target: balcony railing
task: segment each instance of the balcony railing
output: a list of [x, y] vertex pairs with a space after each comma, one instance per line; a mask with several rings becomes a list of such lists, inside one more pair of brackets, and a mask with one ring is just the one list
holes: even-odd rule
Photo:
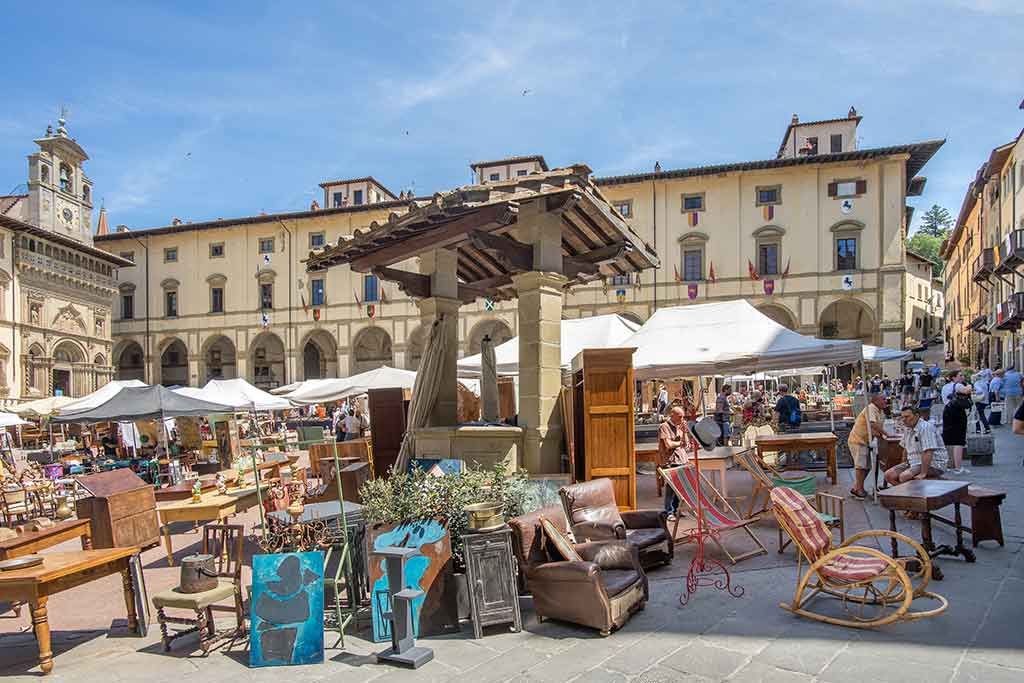
[[987, 282], [993, 273], [995, 266], [995, 248], [987, 248], [982, 250], [975, 261], [974, 272], [972, 278], [973, 282]]
[[1024, 230], [1014, 230], [1008, 233], [999, 246], [999, 263], [995, 267], [993, 272], [997, 274], [1009, 274], [1013, 273], [1015, 268], [1024, 264]]

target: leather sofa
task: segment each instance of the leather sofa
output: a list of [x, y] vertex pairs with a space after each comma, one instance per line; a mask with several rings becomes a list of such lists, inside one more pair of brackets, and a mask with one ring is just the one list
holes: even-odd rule
[[622, 540], [638, 550], [641, 565], [646, 569], [657, 565], [670, 563], [674, 556], [674, 541], [667, 524], [667, 514], [660, 510], [619, 511], [615, 498], [612, 482], [608, 479], [602, 478], [564, 486], [558, 490], [576, 542], [610, 540]]
[[567, 535], [567, 524], [562, 510], [556, 505], [512, 519], [509, 523], [513, 532], [513, 546], [525, 583], [526, 590], [531, 594], [538, 619], [551, 618], [574, 623], [597, 629], [603, 637], [625, 624], [634, 613], [644, 608], [648, 597], [648, 584], [635, 549], [619, 541], [574, 544], [575, 550], [584, 559], [577, 561], [564, 560], [548, 541], [539, 521], [542, 515]]

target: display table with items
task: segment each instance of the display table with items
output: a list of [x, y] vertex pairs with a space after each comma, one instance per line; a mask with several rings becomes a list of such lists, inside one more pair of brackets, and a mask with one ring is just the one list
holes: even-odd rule
[[82, 549], [88, 550], [92, 548], [91, 539], [90, 520], [86, 518], [63, 521], [52, 523], [48, 526], [42, 526], [37, 530], [25, 530], [13, 537], [0, 540], [0, 560], [6, 560], [32, 554], [44, 549], [49, 548], [70, 539], [81, 538]]
[[254, 485], [236, 489], [230, 489], [224, 494], [214, 491], [201, 495], [200, 500], [193, 503], [192, 499], [161, 504], [156, 510], [163, 533], [166, 547], [168, 566], [173, 566], [173, 551], [170, 524], [174, 522], [186, 521], [195, 523], [219, 521], [239, 512], [243, 512], [258, 504], [261, 493], [268, 491], [269, 485], [261, 483], [260, 490]]
[[[819, 451], [824, 451], [827, 459], [827, 469], [828, 475], [833, 485], [838, 484], [838, 471], [836, 446], [838, 439], [836, 435], [830, 432], [818, 433], [798, 433], [784, 432], [779, 434], [758, 436], [755, 442], [759, 458], [764, 459], [764, 454], [769, 452], [784, 453], [797, 453], [810, 450]], [[788, 466], [779, 469], [793, 469]]]

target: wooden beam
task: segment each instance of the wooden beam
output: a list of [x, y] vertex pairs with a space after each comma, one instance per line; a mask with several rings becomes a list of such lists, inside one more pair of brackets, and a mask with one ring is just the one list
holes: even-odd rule
[[629, 252], [633, 250], [633, 246], [625, 242], [621, 242], [599, 248], [573, 256], [575, 260], [591, 264], [602, 265], [615, 261], [624, 256]]
[[427, 298], [431, 296], [431, 280], [430, 276], [383, 266], [373, 267], [371, 272], [380, 279], [396, 283], [401, 291], [410, 297], [419, 298]]
[[506, 235], [501, 235], [479, 231], [471, 231], [470, 236], [471, 242], [476, 249], [490, 252], [499, 260], [507, 264], [511, 270], [528, 271], [533, 269], [533, 247]]
[[393, 242], [352, 259], [350, 263], [352, 271], [366, 273], [376, 266], [389, 266], [433, 249], [450, 247], [466, 239], [467, 233], [474, 229], [483, 232], [490, 232], [514, 223], [517, 217], [518, 205], [514, 200], [484, 207], [457, 218], [420, 231], [414, 236]]

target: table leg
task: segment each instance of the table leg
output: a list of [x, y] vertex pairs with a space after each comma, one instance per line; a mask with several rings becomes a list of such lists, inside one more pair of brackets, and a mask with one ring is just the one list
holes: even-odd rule
[[137, 632], [138, 626], [137, 615], [135, 605], [135, 589], [128, 564], [121, 572], [123, 585], [123, 592], [126, 608], [128, 625], [128, 629], [132, 632]]
[[726, 474], [727, 469], [724, 462], [720, 460], [717, 471], [719, 476], [719, 487], [721, 495], [724, 501], [728, 501]]
[[90, 532], [86, 532], [81, 538], [81, 543], [83, 550], [92, 550], [92, 541]]
[[48, 622], [46, 603], [48, 598], [44, 596], [30, 601], [33, 628], [37, 642], [40, 668], [44, 674], [49, 674], [53, 668], [50, 629]]
[[[896, 521], [896, 510], [889, 510], [890, 522], [890, 530], [893, 532], [897, 532]], [[895, 538], [891, 538], [891, 554], [894, 558], [898, 557], [898, 543]]]
[[173, 566], [173, 553], [171, 533], [170, 531], [169, 524], [165, 524], [163, 527], [167, 557], [168, 566]]
[[926, 512], [922, 514], [921, 521], [922, 545], [929, 552], [935, 549], [935, 546], [932, 535], [931, 516], [930, 512]]
[[959, 502], [954, 502], [954, 517], [956, 528], [956, 534], [957, 542], [956, 551], [964, 557], [965, 561], [971, 563], [976, 560], [973, 550], [965, 547], [963, 543], [963, 531], [961, 511]]
[[827, 450], [829, 476], [833, 485], [837, 485], [838, 481], [837, 451], [834, 445]]

